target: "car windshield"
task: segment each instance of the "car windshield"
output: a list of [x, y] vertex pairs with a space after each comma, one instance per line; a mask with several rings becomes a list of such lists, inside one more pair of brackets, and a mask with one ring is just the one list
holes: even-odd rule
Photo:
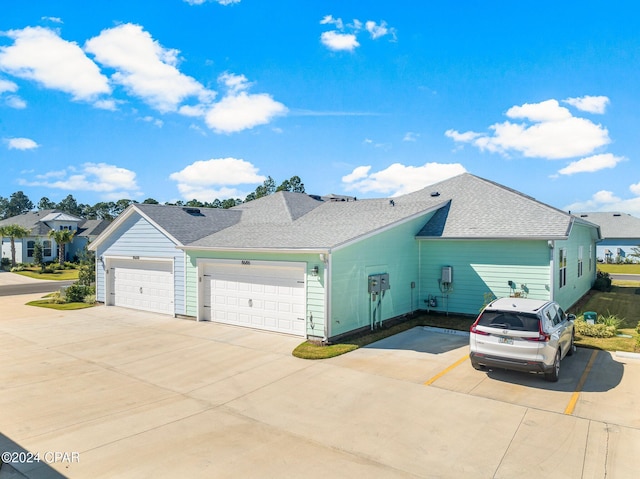
[[539, 319], [535, 314], [531, 314], [505, 311], [485, 311], [482, 315], [478, 323], [478, 325], [502, 329], [522, 331], [530, 331], [532, 332], [539, 331]]

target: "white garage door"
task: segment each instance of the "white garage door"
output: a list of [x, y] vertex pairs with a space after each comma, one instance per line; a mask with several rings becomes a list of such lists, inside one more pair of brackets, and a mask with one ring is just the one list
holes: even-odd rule
[[172, 261], [122, 260], [111, 260], [109, 264], [110, 286], [110, 298], [107, 304], [123, 307], [167, 314], [174, 314], [174, 290], [173, 265]]
[[201, 319], [302, 336], [306, 334], [305, 322], [306, 312], [305, 263], [252, 261], [218, 260], [206, 263], [202, 266], [201, 299]]

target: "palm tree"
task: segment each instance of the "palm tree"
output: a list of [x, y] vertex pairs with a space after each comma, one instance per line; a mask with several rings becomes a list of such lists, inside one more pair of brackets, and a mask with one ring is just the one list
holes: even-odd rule
[[0, 239], [5, 237], [9, 237], [11, 242], [11, 253], [12, 267], [15, 267], [16, 263], [16, 258], [15, 239], [21, 239], [30, 235], [31, 234], [30, 230], [20, 225], [14, 224], [9, 224], [11, 225], [0, 226]]
[[71, 243], [75, 234], [75, 231], [67, 229], [62, 230], [53, 230], [49, 231], [48, 236], [54, 240], [58, 246], [58, 255], [59, 263], [61, 266], [64, 262], [65, 250], [65, 246], [67, 243]]

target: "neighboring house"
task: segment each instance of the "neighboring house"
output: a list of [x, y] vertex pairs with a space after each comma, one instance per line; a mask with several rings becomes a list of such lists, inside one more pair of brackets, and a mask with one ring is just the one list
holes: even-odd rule
[[[32, 263], [35, 244], [39, 241], [43, 247], [43, 262], [56, 260], [58, 256], [58, 246], [48, 235], [51, 230], [71, 230], [75, 232], [72, 243], [65, 245], [65, 260], [72, 260], [80, 254], [87, 243], [97, 237], [109, 222], [105, 220], [88, 220], [54, 209], [32, 211], [0, 221], [0, 226], [13, 225], [19, 225], [31, 231], [30, 236], [15, 240], [16, 254], [16, 263]], [[6, 237], [2, 239], [1, 256], [11, 259], [11, 250], [10, 239]]]
[[640, 219], [628, 214], [616, 212], [591, 212], [589, 213], [576, 213], [577, 216], [600, 226], [603, 240], [597, 244], [597, 255], [598, 261], [609, 263], [625, 262], [627, 260], [638, 261], [638, 258], [633, 258], [628, 256], [633, 252], [633, 248], [640, 248]]
[[[466, 173], [413, 193], [390, 199], [320, 201], [305, 194], [282, 192], [211, 214], [211, 232], [198, 231], [199, 238], [179, 238], [169, 233], [169, 226], [186, 232], [193, 223], [178, 212], [168, 224], [170, 215], [152, 218], [147, 212], [128, 210], [129, 219], [119, 219], [90, 246], [97, 254], [98, 299], [109, 304], [127, 304], [118, 300], [118, 294], [132, 296], [132, 307], [145, 309], [143, 302], [135, 304], [135, 295], [149, 296], [159, 269], [160, 251], [150, 250], [158, 233], [169, 239], [162, 257], [172, 257], [174, 306], [166, 305], [166, 313], [322, 339], [333, 339], [356, 330], [378, 326], [382, 321], [427, 309], [447, 313], [476, 315], [489, 294], [497, 297], [518, 295], [558, 301], [566, 310], [589, 290], [595, 279], [595, 243], [601, 238], [598, 226], [500, 185]], [[133, 276], [121, 281], [110, 277], [112, 261], [124, 261], [127, 269], [145, 273], [149, 283], [139, 285]], [[129, 249], [115, 251], [105, 247], [126, 240]], [[146, 237], [135, 234], [141, 222], [147, 229]], [[155, 206], [162, 212], [175, 207]]]

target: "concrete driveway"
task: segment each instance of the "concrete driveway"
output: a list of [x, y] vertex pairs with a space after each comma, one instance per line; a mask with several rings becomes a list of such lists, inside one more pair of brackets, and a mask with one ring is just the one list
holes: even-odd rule
[[[466, 338], [416, 329], [332, 360], [312, 362], [293, 358], [290, 353], [300, 339], [210, 323], [199, 323], [109, 306], [63, 313], [22, 305], [39, 296], [0, 297], [0, 451], [13, 452], [15, 469], [29, 477], [109, 478], [114, 477], [365, 477], [370, 478], [448, 477], [511, 478], [516, 477], [635, 478], [640, 440], [640, 359], [623, 359], [601, 352], [591, 361], [591, 352], [582, 350], [563, 366], [563, 377], [555, 387], [536, 377], [502, 372], [481, 373], [468, 365]], [[574, 397], [576, 402], [568, 414], [565, 408]]]

